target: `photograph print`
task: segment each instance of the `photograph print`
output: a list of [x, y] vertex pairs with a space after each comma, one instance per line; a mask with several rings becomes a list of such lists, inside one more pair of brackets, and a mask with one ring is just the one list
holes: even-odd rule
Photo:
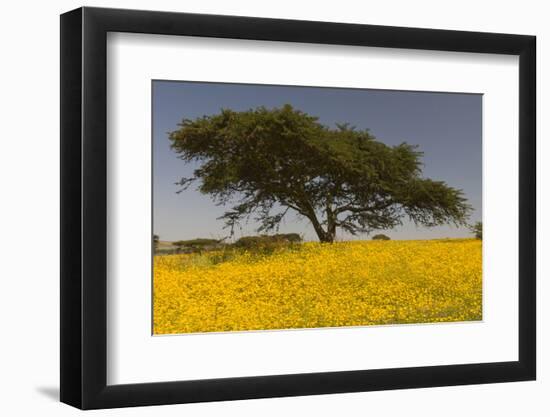
[[153, 80], [152, 87], [153, 207], [152, 329], [154, 335], [440, 323], [481, 321], [482, 313], [482, 94], [437, 92]]

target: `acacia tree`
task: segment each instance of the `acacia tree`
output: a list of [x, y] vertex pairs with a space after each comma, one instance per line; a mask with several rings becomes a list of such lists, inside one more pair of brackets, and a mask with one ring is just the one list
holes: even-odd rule
[[219, 114], [193, 119], [183, 119], [176, 130], [169, 134], [172, 149], [181, 160], [198, 164], [191, 177], [182, 178], [177, 184], [181, 187], [179, 193], [197, 181], [199, 191], [212, 197], [217, 204], [233, 206], [221, 217], [231, 230], [240, 222], [252, 216], [259, 224], [258, 233], [276, 229], [287, 213], [293, 211], [310, 222], [321, 242], [333, 242], [338, 228], [354, 235], [398, 226], [407, 215], [414, 223], [430, 226], [452, 223], [459, 225], [465, 224], [470, 209], [461, 190], [449, 187], [445, 182], [421, 177], [421, 152], [406, 142], [396, 146], [389, 146], [379, 141], [367, 130], [358, 130], [345, 123], [331, 129], [319, 123], [317, 118], [286, 105], [280, 108], [270, 109], [263, 107], [240, 112], [224, 109]]
[[482, 222], [477, 222], [469, 228], [471, 229], [471, 230], [474, 234], [476, 239], [482, 239], [483, 229]]

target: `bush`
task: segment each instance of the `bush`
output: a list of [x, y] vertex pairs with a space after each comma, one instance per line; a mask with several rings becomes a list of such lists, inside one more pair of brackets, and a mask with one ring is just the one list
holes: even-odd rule
[[266, 238], [262, 236], [245, 236], [240, 238], [235, 242], [234, 246], [238, 248], [249, 249], [260, 245], [266, 243], [271, 242], [271, 240]]
[[171, 244], [179, 250], [187, 253], [201, 252], [207, 250], [212, 250], [221, 248], [223, 245], [220, 241], [215, 239], [197, 238], [198, 239], [176, 241]]
[[372, 240], [392, 240], [387, 235], [381, 234], [377, 234], [372, 237]]
[[287, 234], [264, 235], [254, 236], [243, 236], [235, 242], [234, 247], [241, 249], [252, 251], [258, 251], [266, 253], [271, 253], [276, 249], [282, 247], [286, 247], [302, 241], [302, 239], [300, 235], [296, 233], [291, 233]]
[[300, 243], [302, 242], [302, 238], [299, 234], [295, 233], [290, 233], [286, 234], [277, 234], [272, 237], [274, 237], [278, 239], [281, 239], [290, 243]]
[[482, 231], [483, 227], [482, 226], [482, 222], [476, 222], [474, 225], [470, 226], [470, 230], [474, 233], [476, 239], [482, 239]]
[[298, 243], [302, 241], [302, 239], [300, 235], [296, 233], [290, 233], [288, 234], [262, 235], [254, 236], [244, 236], [238, 239], [235, 243], [236, 247], [248, 248], [259, 245], [273, 243]]

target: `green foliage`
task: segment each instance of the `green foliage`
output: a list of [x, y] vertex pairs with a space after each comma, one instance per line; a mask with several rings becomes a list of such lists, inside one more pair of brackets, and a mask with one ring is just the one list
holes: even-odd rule
[[238, 223], [251, 217], [259, 223], [258, 233], [276, 230], [289, 210], [310, 221], [321, 242], [333, 242], [337, 227], [353, 234], [389, 229], [401, 224], [403, 217], [407, 216], [418, 225], [433, 226], [449, 223], [457, 225], [465, 224], [470, 208], [461, 190], [451, 188], [445, 182], [422, 178], [420, 152], [406, 142], [392, 147], [378, 141], [368, 130], [358, 130], [345, 124], [332, 128], [324, 127], [316, 118], [287, 105], [280, 108], [270, 109], [263, 107], [241, 112], [224, 109], [220, 114], [181, 121], [178, 129], [170, 134], [171, 148], [183, 161], [199, 163], [192, 177], [181, 179], [178, 183], [183, 191], [194, 182], [198, 182], [198, 191], [210, 195], [218, 205], [231, 204], [232, 208], [221, 217], [232, 231]]
[[198, 239], [187, 240], [183, 240], [172, 242], [173, 246], [177, 247], [178, 251], [193, 252], [200, 252], [204, 250], [208, 250], [217, 249], [222, 245], [220, 241], [215, 239], [197, 238]]
[[294, 233], [288, 234], [263, 235], [255, 236], [245, 236], [238, 239], [233, 245], [235, 248], [255, 252], [271, 253], [277, 249], [294, 246], [293, 245], [302, 241], [301, 235]]
[[278, 234], [272, 235], [272, 238], [285, 241], [291, 243], [298, 243], [302, 242], [302, 237], [297, 233], [290, 233], [286, 234]]
[[156, 251], [158, 250], [159, 242], [159, 236], [155, 234], [153, 236], [153, 245], [154, 251]]
[[388, 235], [381, 234], [377, 234], [372, 237], [372, 240], [390, 240], [390, 237], [386, 236]]
[[482, 223], [483, 222], [476, 222], [474, 225], [470, 226], [470, 229], [477, 239], [482, 239], [483, 230]]
[[298, 243], [302, 241], [302, 239], [299, 234], [293, 233], [288, 234], [263, 235], [255, 236], [244, 236], [240, 238], [235, 242], [234, 246], [242, 248], [251, 248], [258, 245], [268, 243]]
[[197, 247], [209, 245], [214, 245], [219, 243], [219, 240], [214, 239], [200, 238], [196, 238], [198, 239], [186, 240], [182, 240], [174, 242], [173, 241], [173, 245], [180, 246], [187, 246], [191, 247], [192, 246]]

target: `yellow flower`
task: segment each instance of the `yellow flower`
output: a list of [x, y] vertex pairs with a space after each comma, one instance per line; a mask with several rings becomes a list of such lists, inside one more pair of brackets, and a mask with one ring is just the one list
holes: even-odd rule
[[469, 321], [482, 319], [482, 266], [481, 241], [472, 239], [447, 239], [419, 241], [355, 241], [324, 244], [310, 242], [297, 246], [279, 248], [272, 255], [265, 255], [236, 251], [230, 252], [216, 251], [195, 254], [154, 256], [154, 334], [272, 329], [307, 328], [388, 324]]

